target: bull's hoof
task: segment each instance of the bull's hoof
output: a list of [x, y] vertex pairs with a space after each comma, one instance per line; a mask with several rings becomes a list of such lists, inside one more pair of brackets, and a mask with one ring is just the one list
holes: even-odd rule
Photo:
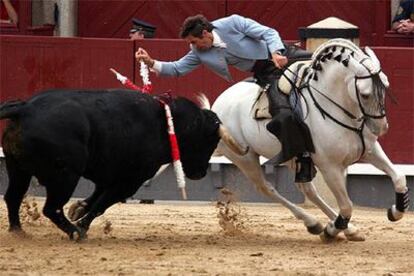
[[324, 229], [323, 225], [319, 222], [318, 221], [315, 225], [311, 226], [307, 226], [307, 228], [308, 232], [314, 235], [318, 235], [322, 233], [324, 230]]
[[8, 229], [9, 232], [18, 233], [20, 233], [25, 232], [21, 229], [23, 228], [19, 225], [10, 225]]
[[360, 231], [357, 231], [351, 234], [349, 234], [345, 233], [345, 236], [348, 241], [357, 241], [355, 242], [365, 241], [366, 239], [364, 234], [359, 232]]
[[82, 217], [86, 214], [86, 210], [85, 208], [87, 205], [88, 204], [84, 201], [77, 201], [70, 206], [68, 212], [68, 216], [71, 221], [76, 221]]
[[19, 226], [10, 226], [8, 230], [11, 234], [13, 237], [20, 238], [26, 238], [31, 237]]
[[76, 230], [70, 233], [69, 236], [70, 240], [75, 240], [73, 241], [79, 242], [86, 239], [87, 237], [87, 230], [84, 229], [80, 227], [76, 227]]
[[403, 212], [399, 212], [395, 207], [396, 206], [393, 206], [387, 210], [387, 216], [390, 221], [393, 222], [400, 220], [402, 218], [404, 213]]

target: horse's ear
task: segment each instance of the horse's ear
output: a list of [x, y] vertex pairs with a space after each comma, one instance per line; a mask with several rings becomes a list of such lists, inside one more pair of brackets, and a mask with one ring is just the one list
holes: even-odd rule
[[364, 49], [364, 51], [371, 59], [374, 65], [379, 68], [380, 67], [380, 63], [377, 57], [373, 51], [367, 46]]
[[384, 86], [388, 88], [389, 86], [389, 82], [387, 77], [382, 71], [381, 73], [380, 71], [379, 76]]

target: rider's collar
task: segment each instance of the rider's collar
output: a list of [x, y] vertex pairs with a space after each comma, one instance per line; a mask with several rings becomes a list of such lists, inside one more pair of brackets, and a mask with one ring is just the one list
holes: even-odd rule
[[226, 42], [225, 44], [220, 37], [214, 29], [212, 31], [213, 37], [213, 41], [212, 46], [214, 47], [223, 48], [227, 48]]

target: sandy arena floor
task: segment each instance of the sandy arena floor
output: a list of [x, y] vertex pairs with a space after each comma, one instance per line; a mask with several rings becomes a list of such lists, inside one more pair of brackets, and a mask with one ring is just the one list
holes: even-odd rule
[[[304, 226], [282, 207], [274, 204], [244, 204], [240, 206], [233, 206], [229, 209], [233, 224], [225, 226], [219, 224], [219, 210], [215, 202], [205, 203], [156, 202], [152, 205], [136, 204], [118, 204], [110, 208], [105, 215], [99, 218], [93, 223], [87, 240], [79, 243], [71, 241], [42, 215], [36, 219], [35, 201], [40, 211], [43, 204], [43, 199], [27, 198], [28, 204], [22, 208], [23, 226], [28, 235], [22, 237], [9, 233], [4, 200], [0, 199], [0, 275], [206, 275], [408, 275], [414, 275], [414, 213], [408, 213], [400, 222], [392, 223], [387, 220], [385, 210], [358, 208], [354, 211], [353, 221], [366, 235], [366, 242], [351, 242], [344, 240], [324, 245], [318, 237], [308, 234]], [[313, 208], [306, 208], [325, 223], [326, 219], [319, 211]], [[231, 231], [224, 231], [230, 226], [235, 226]]]

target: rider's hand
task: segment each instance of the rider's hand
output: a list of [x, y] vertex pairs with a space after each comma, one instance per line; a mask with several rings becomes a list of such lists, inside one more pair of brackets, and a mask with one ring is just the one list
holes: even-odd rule
[[152, 68], [154, 64], [154, 61], [149, 55], [143, 48], [140, 48], [136, 51], [135, 56], [137, 62], [143, 61], [148, 67]]
[[287, 57], [284, 56], [279, 53], [273, 53], [272, 55], [272, 59], [274, 63], [277, 68], [282, 69], [288, 62], [288, 61]]

